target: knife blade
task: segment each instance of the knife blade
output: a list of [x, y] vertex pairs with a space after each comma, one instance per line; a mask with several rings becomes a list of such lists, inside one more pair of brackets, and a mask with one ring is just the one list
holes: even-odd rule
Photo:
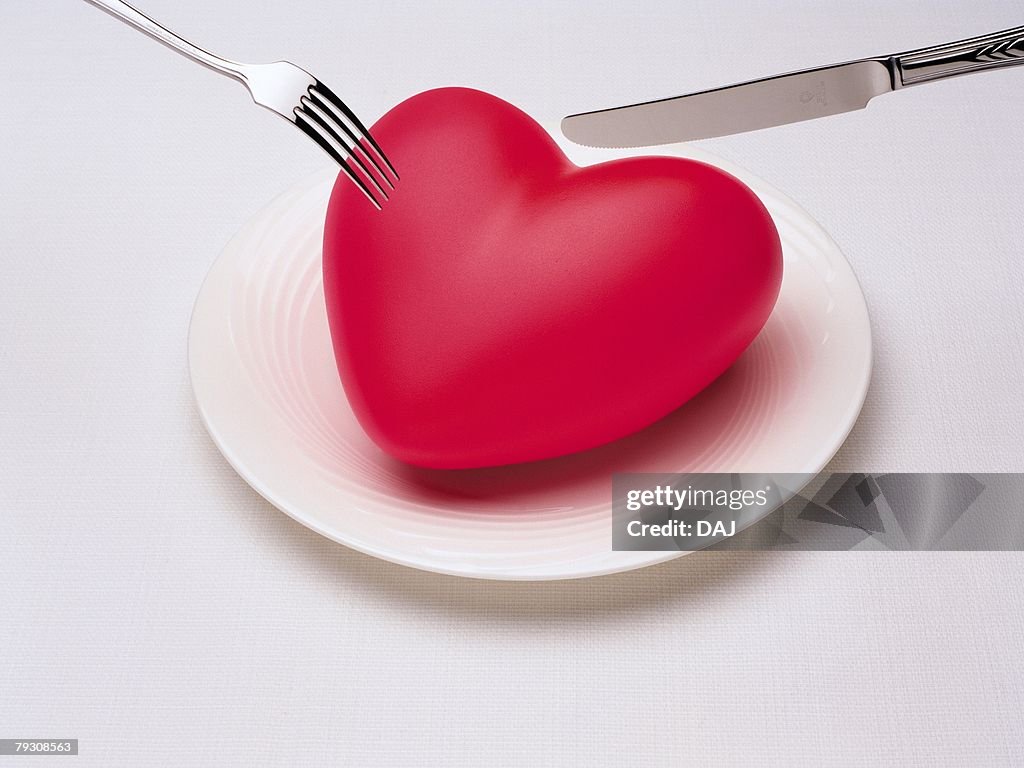
[[895, 82], [888, 59], [866, 59], [755, 80], [687, 95], [567, 116], [561, 123], [563, 134], [574, 142], [592, 147], [628, 148], [702, 139], [750, 131], [862, 109], [876, 96], [894, 90]]

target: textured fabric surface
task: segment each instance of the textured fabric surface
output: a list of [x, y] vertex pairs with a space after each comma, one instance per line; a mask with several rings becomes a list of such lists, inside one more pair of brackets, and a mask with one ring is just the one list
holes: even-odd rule
[[[698, 554], [643, 571], [573, 583], [494, 584], [429, 575], [380, 562], [328, 542], [269, 507], [232, 472], [205, 434], [191, 401], [184, 349], [191, 304], [205, 272], [229, 237], [265, 201], [325, 162], [316, 150], [283, 122], [252, 107], [240, 87], [194, 67], [80, 2], [5, 3], [0, 13], [0, 416], [0, 738], [80, 738], [78, 765], [842, 765], [1019, 765], [1024, 763], [1024, 662], [1024, 556], [1017, 554]], [[785, 189], [823, 223], [847, 253], [867, 293], [875, 330], [876, 370], [862, 418], [830, 468], [839, 471], [1024, 471], [1024, 318], [1019, 189], [1024, 173], [1024, 70], [1009, 70], [906, 90], [856, 114], [703, 143]], [[222, 52], [246, 61], [292, 57], [334, 86], [368, 120], [423, 87], [460, 83], [490, 90], [543, 119], [817, 64], [916, 47], [1023, 24], [1018, 2], [695, 2], [363, 3], [146, 0], [147, 11]]]

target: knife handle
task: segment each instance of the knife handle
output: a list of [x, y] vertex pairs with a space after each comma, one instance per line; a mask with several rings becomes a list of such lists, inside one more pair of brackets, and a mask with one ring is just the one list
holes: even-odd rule
[[919, 84], [954, 76], [1010, 66], [1024, 63], [1024, 26], [987, 35], [894, 55], [890, 59], [895, 88]]

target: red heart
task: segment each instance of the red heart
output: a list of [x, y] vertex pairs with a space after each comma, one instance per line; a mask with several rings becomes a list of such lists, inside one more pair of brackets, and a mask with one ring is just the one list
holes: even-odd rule
[[635, 432], [679, 407], [725, 371], [759, 333], [775, 304], [782, 277], [781, 243], [769, 214], [752, 191], [727, 173], [700, 162], [664, 157], [629, 158], [584, 168], [573, 165], [539, 125], [519, 109], [491, 95], [464, 88], [443, 88], [419, 94], [392, 108], [371, 130], [402, 175], [383, 211], [375, 211], [348, 180], [338, 178], [327, 211], [323, 263], [326, 302], [335, 355], [348, 398], [364, 429], [381, 448], [401, 461], [432, 468], [469, 468], [542, 459], [590, 448]]

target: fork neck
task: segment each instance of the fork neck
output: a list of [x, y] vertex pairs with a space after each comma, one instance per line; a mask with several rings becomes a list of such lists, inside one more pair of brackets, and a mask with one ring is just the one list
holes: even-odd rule
[[182, 55], [209, 69], [242, 82], [246, 82], [246, 75], [242, 64], [215, 55], [191, 43], [173, 32], [123, 0], [84, 0]]

